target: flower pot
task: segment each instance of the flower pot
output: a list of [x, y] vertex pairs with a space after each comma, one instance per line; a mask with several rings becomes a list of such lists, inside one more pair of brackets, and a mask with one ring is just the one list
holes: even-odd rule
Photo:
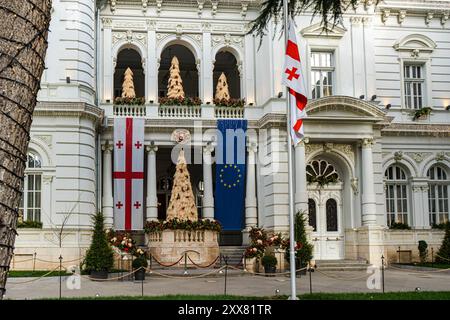
[[145, 280], [145, 271], [147, 271], [143, 268], [140, 269], [136, 271], [135, 270], [134, 277], [135, 281], [141, 281]]
[[264, 267], [265, 273], [271, 274], [276, 272], [276, 266], [271, 265], [267, 265], [265, 266]]
[[108, 272], [107, 270], [97, 271], [92, 270], [90, 273], [90, 277], [93, 279], [107, 279], [108, 277]]

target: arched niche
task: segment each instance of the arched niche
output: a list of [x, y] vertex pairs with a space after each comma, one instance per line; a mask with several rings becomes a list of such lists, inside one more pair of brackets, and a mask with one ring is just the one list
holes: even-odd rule
[[160, 65], [158, 73], [158, 97], [166, 97], [168, 80], [170, 75], [169, 70], [173, 56], [176, 56], [179, 61], [179, 65], [181, 74], [181, 78], [183, 82], [183, 89], [186, 97], [199, 97], [199, 78], [196, 60], [194, 55], [190, 49], [183, 45], [179, 44], [170, 44], [162, 51], [160, 59]]
[[136, 97], [145, 97], [145, 79], [144, 70], [142, 64], [142, 58], [139, 52], [135, 49], [131, 47], [125, 47], [119, 51], [116, 59], [116, 63], [114, 75], [114, 97], [121, 97], [122, 93], [122, 85], [124, 78], [124, 72], [128, 67], [132, 70], [133, 74], [133, 79]]
[[240, 75], [238, 67], [238, 62], [235, 55], [231, 52], [224, 50], [220, 50], [215, 56], [215, 60], [213, 74], [213, 82], [214, 98], [218, 79], [223, 71], [227, 79], [229, 89], [230, 97], [234, 99], [238, 99], [241, 98], [241, 84]]

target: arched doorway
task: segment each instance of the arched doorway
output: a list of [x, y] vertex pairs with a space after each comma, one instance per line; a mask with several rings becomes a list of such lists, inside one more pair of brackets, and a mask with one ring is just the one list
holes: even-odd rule
[[213, 75], [213, 88], [215, 93], [218, 79], [223, 72], [227, 79], [228, 86], [230, 95], [230, 98], [235, 99], [241, 98], [241, 85], [239, 72], [236, 57], [231, 53], [227, 51], [221, 51], [216, 54], [215, 59]]
[[190, 98], [199, 97], [199, 79], [196, 61], [194, 54], [185, 46], [178, 44], [171, 44], [162, 51], [160, 59], [160, 66], [158, 74], [158, 93], [159, 97], [165, 97], [167, 94], [167, 88], [168, 80], [170, 75], [169, 70], [173, 56], [176, 56], [179, 62], [180, 74], [182, 80], [185, 96]]
[[314, 246], [314, 259], [319, 260], [335, 260], [344, 258], [344, 232], [342, 215], [343, 189], [343, 184], [339, 173], [334, 164], [327, 160], [319, 158], [316, 158], [308, 163], [306, 168], [308, 185], [308, 194], [309, 198], [308, 203], [309, 222], [313, 229], [312, 237]]
[[122, 93], [122, 85], [123, 83], [125, 70], [129, 67], [133, 73], [133, 80], [136, 97], [145, 97], [145, 78], [144, 71], [142, 65], [142, 58], [140, 54], [135, 50], [131, 48], [124, 48], [118, 53], [114, 75], [114, 97], [121, 97]]

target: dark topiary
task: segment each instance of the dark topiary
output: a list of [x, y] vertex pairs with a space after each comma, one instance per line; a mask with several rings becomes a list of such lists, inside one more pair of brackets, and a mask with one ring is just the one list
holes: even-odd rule
[[92, 241], [90, 247], [86, 253], [84, 264], [87, 271], [109, 271], [113, 266], [113, 252], [108, 242], [104, 228], [104, 218], [103, 214], [99, 212], [93, 218], [94, 227]]
[[450, 263], [450, 221], [446, 223], [445, 231], [445, 235], [440, 248], [437, 254], [436, 258], [436, 262], [439, 263], [443, 263], [447, 264]]
[[421, 263], [425, 263], [427, 261], [428, 251], [428, 245], [426, 241], [422, 240], [421, 239], [418, 243], [418, 247], [420, 260]]
[[309, 243], [308, 244], [306, 230], [305, 228], [306, 224], [306, 212], [300, 211], [296, 213], [294, 220], [294, 232], [296, 244], [296, 255], [298, 266], [295, 268], [303, 268], [307, 266], [309, 262], [313, 257], [313, 245]]

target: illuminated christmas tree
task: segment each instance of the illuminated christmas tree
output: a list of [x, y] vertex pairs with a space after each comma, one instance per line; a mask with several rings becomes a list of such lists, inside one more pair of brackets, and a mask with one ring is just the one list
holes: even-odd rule
[[228, 86], [227, 79], [224, 73], [222, 72], [218, 80], [218, 82], [216, 88], [215, 99], [222, 101], [222, 100], [229, 101], [230, 99], [230, 95]]
[[185, 95], [182, 84], [182, 80], [180, 75], [179, 62], [176, 56], [174, 56], [171, 62], [171, 66], [169, 70], [170, 72], [170, 77], [169, 75], [167, 90], [168, 88], [167, 96], [168, 98], [175, 99], [181, 98], [184, 99]]
[[186, 161], [183, 150], [181, 150], [178, 159], [174, 176], [173, 186], [170, 200], [167, 212], [167, 219], [172, 219], [177, 218], [181, 220], [186, 220], [197, 221], [198, 217], [197, 208], [195, 204], [195, 200], [191, 184], [189, 171], [188, 170]]
[[134, 99], [136, 96], [134, 86], [133, 78], [133, 74], [132, 70], [128, 67], [125, 72], [124, 75], [124, 80], [122, 86], [122, 98], [127, 98]]

